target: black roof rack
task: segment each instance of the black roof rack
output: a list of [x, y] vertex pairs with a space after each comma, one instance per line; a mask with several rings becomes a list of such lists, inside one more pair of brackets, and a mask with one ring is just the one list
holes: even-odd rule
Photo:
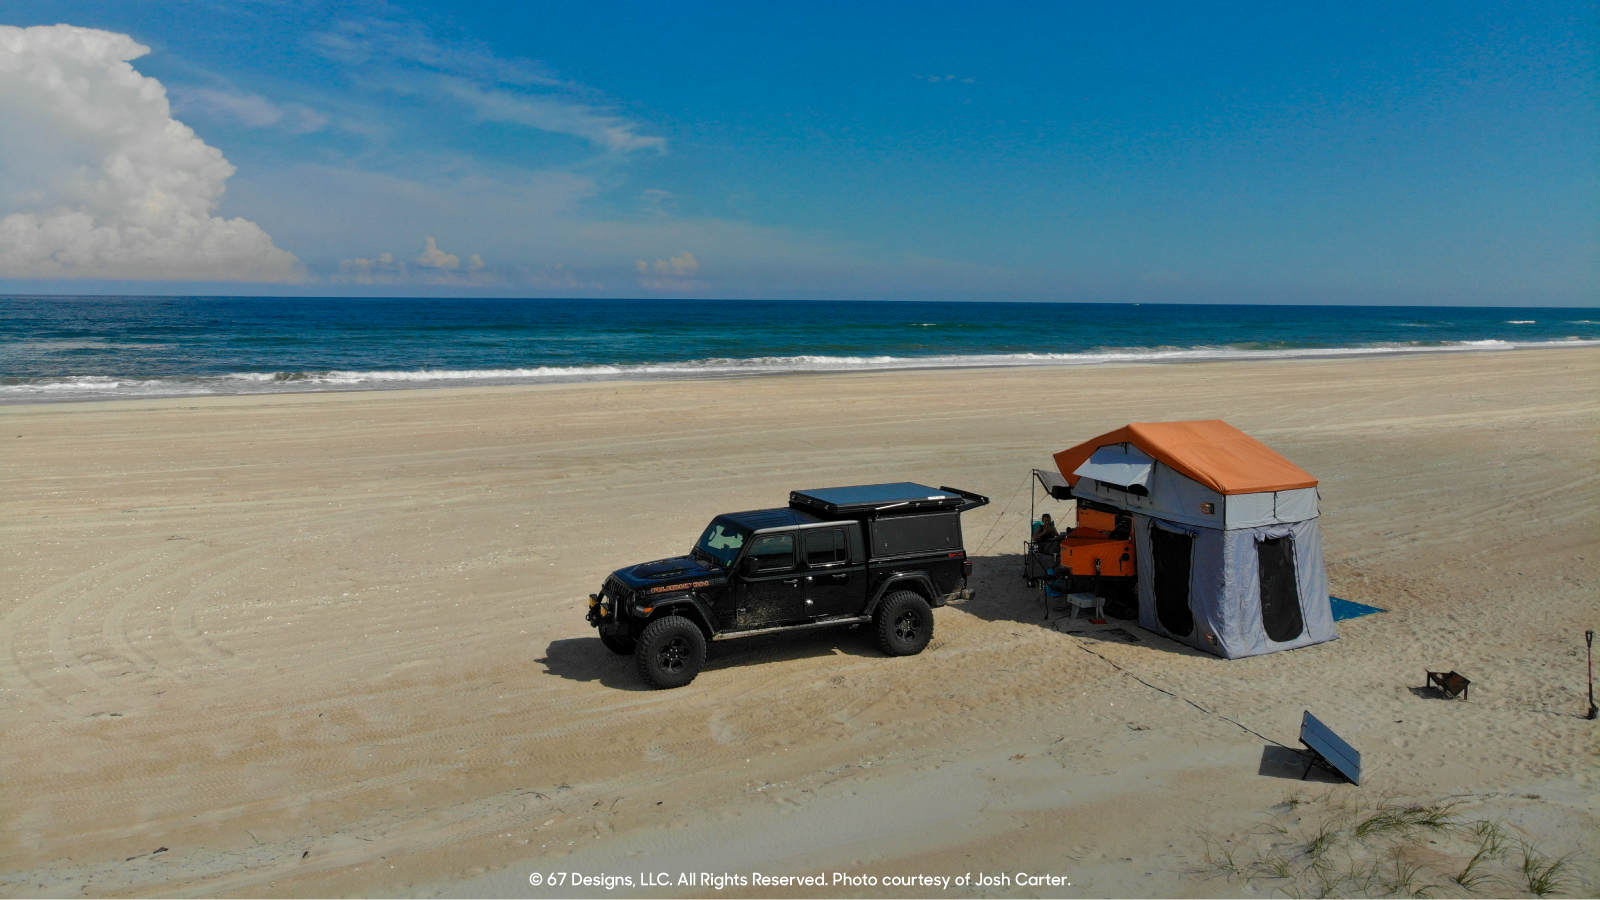
[[902, 482], [793, 491], [790, 496], [790, 506], [834, 516], [884, 515], [936, 511], [964, 511], [985, 505], [990, 501], [981, 495], [948, 487], [934, 488], [914, 483]]

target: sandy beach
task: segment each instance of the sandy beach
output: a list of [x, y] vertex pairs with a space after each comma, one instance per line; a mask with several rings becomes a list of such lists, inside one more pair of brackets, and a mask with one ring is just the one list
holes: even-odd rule
[[[1305, 824], [1349, 804], [1456, 802], [1455, 816], [1495, 822], [1551, 859], [1573, 852], [1564, 892], [1593, 897], [1600, 876], [1600, 723], [1585, 720], [1584, 630], [1600, 624], [1600, 350], [1584, 348], [1293, 361], [792, 376], [719, 380], [258, 396], [0, 407], [0, 894], [7, 896], [581, 895], [586, 896], [1231, 896], [1282, 893], [1287, 881], [1219, 866], [1218, 846], [1272, 853], [1264, 822]], [[1041, 622], [1039, 602], [1019, 577], [1031, 468], [1049, 466], [1051, 453], [1128, 422], [1223, 417], [1319, 477], [1331, 592], [1388, 612], [1340, 623], [1340, 641], [1234, 662], [1203, 655], [1123, 623]], [[582, 617], [586, 595], [615, 567], [683, 552], [714, 513], [783, 504], [791, 489], [891, 480], [960, 486], [994, 498], [964, 519], [977, 599], [937, 611], [934, 643], [918, 657], [885, 658], [859, 630], [714, 643], [706, 671], [684, 690], [644, 691], [630, 660], [607, 653]], [[1359, 789], [1301, 770], [1287, 751], [1308, 708], [1362, 751], [1368, 776]], [[678, 885], [687, 872], [879, 878], [825, 887]], [[1428, 670], [1459, 670], [1473, 680], [1469, 700], [1447, 701], [1419, 689]], [[1010, 873], [1012, 884], [899, 885], [882, 878]], [[633, 886], [529, 884], [532, 873], [631, 877]], [[1069, 884], [1015, 884], [1017, 872], [1056, 876]]]

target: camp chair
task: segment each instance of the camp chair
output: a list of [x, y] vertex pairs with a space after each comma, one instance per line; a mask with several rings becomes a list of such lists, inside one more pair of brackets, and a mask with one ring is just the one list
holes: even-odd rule
[[1056, 563], [1046, 570], [1036, 584], [1043, 608], [1043, 618], [1048, 622], [1052, 602], [1071, 597], [1072, 568], [1059, 566], [1059, 556]]
[[1467, 699], [1467, 694], [1471, 681], [1455, 671], [1445, 672], [1427, 671], [1427, 686], [1432, 686], [1437, 688], [1445, 698], [1450, 699], [1460, 698]]
[[1042, 601], [1044, 619], [1048, 621], [1052, 603], [1070, 596], [1069, 584], [1071, 575], [1060, 576], [1052, 571], [1051, 577], [1038, 581], [1038, 591]]
[[1060, 545], [1062, 541], [1058, 538], [1047, 541], [1025, 541], [1024, 560], [1025, 567], [1024, 576], [1029, 586], [1033, 586], [1042, 579], [1053, 577], [1055, 568], [1060, 565]]

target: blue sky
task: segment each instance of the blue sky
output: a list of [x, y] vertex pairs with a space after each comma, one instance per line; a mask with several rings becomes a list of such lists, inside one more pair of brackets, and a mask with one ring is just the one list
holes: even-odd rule
[[[72, 25], [124, 35], [150, 51], [129, 60], [140, 77], [157, 80], [195, 141], [151, 152], [149, 165], [178, 173], [125, 185], [95, 168], [116, 149], [109, 126], [61, 119], [61, 98], [26, 96], [32, 82], [0, 76], [0, 112], [27, 123], [0, 141], [0, 240], [0, 292], [407, 294], [1593, 305], [1600, 291], [1600, 119], [1597, 115], [1596, 7], [1589, 4], [1350, 4], [1295, 8], [1282, 4], [824, 4], [603, 3], [313, 4], [289, 1], [125, 3], [9, 2], [0, 26]], [[166, 183], [190, 184], [198, 225], [173, 226], [178, 237], [134, 245], [170, 225], [126, 212]], [[46, 247], [38, 237], [76, 210], [84, 238], [126, 248], [123, 257], [74, 255], [73, 238]], [[180, 178], [200, 143], [219, 152], [236, 171]], [[68, 50], [30, 31], [29, 64], [51, 65]], [[71, 60], [98, 78], [106, 55]], [[216, 231], [231, 257], [195, 243]], [[159, 109], [129, 127], [158, 128]]]

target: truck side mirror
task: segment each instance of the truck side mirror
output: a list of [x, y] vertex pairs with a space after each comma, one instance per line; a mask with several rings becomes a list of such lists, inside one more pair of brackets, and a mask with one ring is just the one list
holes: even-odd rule
[[759, 573], [760, 569], [760, 557], [748, 556], [740, 562], [740, 573], [747, 576], [753, 575]]

